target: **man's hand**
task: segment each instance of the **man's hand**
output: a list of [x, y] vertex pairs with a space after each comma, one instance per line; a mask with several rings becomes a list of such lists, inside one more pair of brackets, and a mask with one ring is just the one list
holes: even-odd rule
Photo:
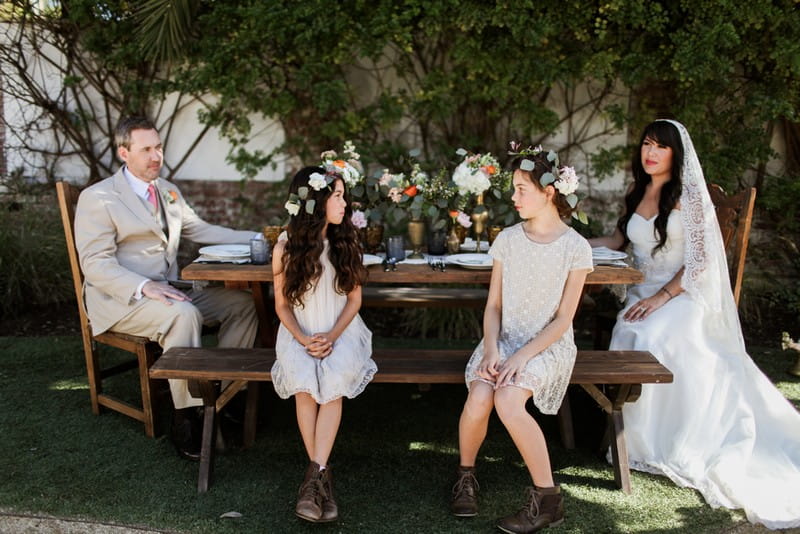
[[167, 305], [172, 305], [170, 299], [180, 301], [192, 301], [187, 295], [165, 282], [147, 281], [142, 288], [142, 295], [148, 298], [159, 301]]

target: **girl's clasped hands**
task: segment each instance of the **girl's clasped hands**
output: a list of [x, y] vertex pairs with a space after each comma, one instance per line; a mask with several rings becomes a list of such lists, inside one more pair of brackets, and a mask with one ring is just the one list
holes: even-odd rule
[[496, 351], [489, 351], [488, 349], [478, 368], [477, 372], [478, 376], [492, 383], [495, 389], [514, 384], [515, 376], [524, 369], [528, 361], [522, 354], [516, 353], [501, 363], [500, 358]]
[[322, 359], [328, 356], [332, 351], [333, 341], [329, 339], [329, 333], [316, 333], [309, 337], [309, 341], [304, 344], [307, 353], [314, 358]]

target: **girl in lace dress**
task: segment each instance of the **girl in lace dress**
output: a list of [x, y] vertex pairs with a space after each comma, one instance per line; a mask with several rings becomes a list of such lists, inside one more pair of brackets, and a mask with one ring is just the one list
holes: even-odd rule
[[632, 165], [634, 182], [625, 198], [625, 211], [613, 236], [589, 240], [594, 245], [619, 249], [631, 242], [635, 265], [644, 272], [645, 281], [630, 288], [612, 334], [611, 350], [649, 350], [675, 375], [672, 385], [644, 385], [639, 400], [623, 407], [627, 447], [631, 468], [666, 475], [679, 485], [697, 488], [712, 507], [743, 508], [749, 520], [774, 528], [800, 527], [800, 415], [753, 363], [746, 351], [730, 282], [721, 234], [694, 146], [683, 124], [659, 119], [646, 127]]
[[586, 240], [561, 220], [571, 213], [576, 200], [577, 177], [570, 167], [559, 167], [555, 153], [546, 154], [537, 148], [524, 150], [513, 163], [513, 204], [524, 221], [500, 232], [489, 252], [494, 261], [483, 326], [484, 336], [467, 365], [465, 376], [469, 392], [459, 423], [460, 465], [451, 503], [451, 512], [458, 517], [470, 517], [478, 514], [477, 497], [479, 486], [475, 476], [475, 464], [479, 449], [486, 435], [489, 417], [494, 407], [517, 447], [532, 478], [534, 487], [526, 489], [526, 505], [517, 513], [500, 520], [497, 526], [505, 532], [531, 532], [562, 522], [564, 513], [560, 487], [554, 484], [546, 443], [540, 427], [525, 409], [526, 402], [531, 397], [539, 410], [547, 414], [556, 414], [568, 386], [577, 351], [573, 338], [572, 324], [586, 276], [592, 269], [591, 249]]
[[360, 394], [371, 380], [378, 367], [371, 358], [371, 334], [358, 314], [361, 303], [361, 287], [366, 278], [356, 231], [351, 221], [351, 210], [342, 176], [319, 167], [307, 167], [298, 172], [291, 182], [286, 208], [292, 216], [285, 236], [274, 246], [273, 269], [276, 312], [281, 322], [276, 341], [276, 361], [272, 369], [272, 381], [280, 398], [294, 396], [299, 429], [310, 461], [300, 488], [295, 512], [300, 517], [311, 522], [334, 521], [339, 515], [333, 492], [331, 470], [327, 465], [341, 419], [343, 397], [352, 398]]

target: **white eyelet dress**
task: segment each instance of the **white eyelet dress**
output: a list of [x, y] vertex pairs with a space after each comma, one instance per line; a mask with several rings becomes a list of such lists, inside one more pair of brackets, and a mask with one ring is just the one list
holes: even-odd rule
[[[521, 223], [501, 231], [489, 251], [490, 256], [502, 263], [502, 314], [498, 346], [501, 362], [505, 360], [538, 335], [553, 319], [560, 303], [569, 272], [582, 269], [593, 270], [591, 247], [583, 237], [571, 228], [551, 243], [543, 244], [532, 241], [526, 236]], [[558, 340], [529, 360], [523, 372], [516, 377], [513, 385], [533, 391], [533, 403], [544, 414], [555, 414], [559, 408], [567, 389], [577, 353], [571, 325]], [[476, 374], [484, 353], [484, 340], [481, 340], [468, 363], [465, 374], [467, 386], [476, 380], [486, 381]]]
[[[328, 403], [341, 397], [353, 398], [360, 394], [372, 379], [378, 368], [372, 358], [372, 334], [359, 315], [356, 315], [339, 338], [335, 341], [331, 354], [321, 360], [307, 354], [305, 349], [281, 323], [276, 342], [276, 361], [271, 371], [275, 390], [281, 398], [286, 399], [300, 392], [308, 393], [320, 404]], [[293, 312], [302, 330], [308, 335], [331, 330], [346, 304], [347, 296], [336, 292], [334, 288], [335, 270], [329, 259], [329, 246], [327, 240], [320, 259], [323, 268], [320, 277], [313, 286], [303, 297], [304, 306], [294, 308]]]

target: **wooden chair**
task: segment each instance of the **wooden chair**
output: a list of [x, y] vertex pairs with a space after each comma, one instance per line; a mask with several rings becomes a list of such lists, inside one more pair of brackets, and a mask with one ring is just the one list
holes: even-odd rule
[[[74, 214], [80, 190], [65, 182], [57, 182], [56, 187], [60, 212], [64, 229], [80, 320], [92, 409], [95, 414], [99, 414], [102, 406], [121, 413], [144, 423], [146, 436], [155, 437], [154, 413], [156, 404], [155, 393], [161, 386], [150, 380], [148, 370], [161, 352], [160, 346], [146, 338], [108, 331], [96, 336], [92, 335], [91, 329], [84, 305], [83, 292], [83, 275], [81, 271], [74, 238]], [[137, 368], [141, 391], [141, 408], [122, 400], [111, 396], [103, 392], [102, 379]], [[97, 343], [118, 348], [136, 355], [136, 358], [105, 369], [101, 368]]]
[[738, 307], [744, 273], [746, 255], [752, 222], [756, 192], [756, 188], [749, 188], [729, 197], [718, 184], [710, 184], [709, 191], [712, 201], [715, 206], [726, 252], [731, 279], [731, 285], [735, 301]]

